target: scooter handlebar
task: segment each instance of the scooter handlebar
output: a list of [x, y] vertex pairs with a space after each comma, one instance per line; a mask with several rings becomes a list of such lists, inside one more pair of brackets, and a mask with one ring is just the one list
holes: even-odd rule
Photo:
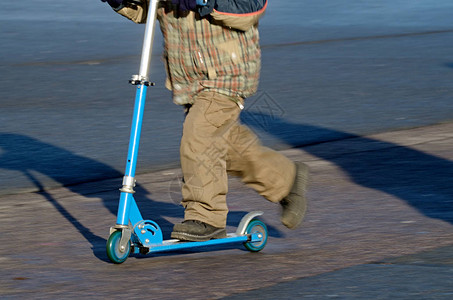
[[[143, 2], [139, 0], [123, 0], [123, 3], [127, 3], [139, 5]], [[202, 6], [203, 6], [207, 5], [208, 1], [209, 0], [196, 0], [197, 5]], [[168, 1], [170, 0], [158, 0], [158, 2], [163, 2]]]

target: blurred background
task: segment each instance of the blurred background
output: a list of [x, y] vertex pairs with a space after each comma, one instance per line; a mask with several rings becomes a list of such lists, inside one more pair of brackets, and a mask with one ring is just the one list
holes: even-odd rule
[[[445, 0], [317, 1], [293, 1], [271, 0], [265, 16], [260, 23], [263, 64], [260, 87], [257, 95], [247, 100], [242, 119], [255, 130], [265, 144], [277, 149], [308, 145], [355, 136], [453, 121], [453, 21], [451, 17], [453, 2]], [[138, 71], [144, 28], [118, 15], [105, 3], [94, 0], [66, 1], [25, 0], [3, 2], [0, 17], [0, 194], [8, 194], [121, 176], [125, 165], [135, 90], [127, 81]], [[162, 35], [156, 31], [150, 78], [157, 85], [148, 91], [137, 173], [179, 166], [179, 143], [183, 118], [183, 110], [172, 102], [170, 92], [164, 88], [165, 72], [161, 59]], [[301, 126], [276, 126], [273, 121]]]

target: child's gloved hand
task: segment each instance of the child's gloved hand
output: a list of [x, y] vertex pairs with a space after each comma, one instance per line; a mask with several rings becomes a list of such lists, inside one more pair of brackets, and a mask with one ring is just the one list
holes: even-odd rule
[[113, 8], [117, 8], [122, 4], [123, 0], [100, 0], [103, 2], [108, 2], [109, 5]]
[[195, 0], [172, 0], [172, 3], [178, 5], [179, 5], [179, 10], [183, 11], [194, 10], [196, 9], [197, 5], [197, 1]]

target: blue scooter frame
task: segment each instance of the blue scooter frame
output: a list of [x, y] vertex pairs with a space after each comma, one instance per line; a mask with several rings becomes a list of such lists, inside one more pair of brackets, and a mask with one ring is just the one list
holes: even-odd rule
[[[264, 213], [260, 211], [251, 212], [242, 218], [235, 233], [229, 233], [226, 238], [209, 240], [202, 242], [182, 242], [178, 240], [163, 240], [162, 230], [156, 222], [149, 220], [144, 220], [134, 198], [135, 176], [137, 160], [145, 102], [148, 87], [154, 85], [148, 78], [156, 20], [157, 6], [159, 0], [150, 0], [141, 60], [139, 74], [132, 77], [130, 83], [136, 86], [136, 95], [125, 174], [123, 179], [117, 217], [116, 225], [110, 228], [110, 235], [106, 247], [108, 257], [114, 263], [123, 263], [131, 253], [137, 253], [144, 254], [223, 244], [236, 243], [243, 243], [248, 250], [255, 252], [260, 251], [266, 245], [268, 234], [266, 225], [256, 218]], [[201, 5], [206, 2], [203, 0], [199, 0]]]

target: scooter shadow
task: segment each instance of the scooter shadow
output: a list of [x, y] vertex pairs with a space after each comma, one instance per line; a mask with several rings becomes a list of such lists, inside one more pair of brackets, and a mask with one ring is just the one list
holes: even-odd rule
[[[101, 198], [104, 206], [112, 215], [112, 224], [116, 219], [119, 195], [118, 187], [121, 183], [122, 173], [107, 165], [92, 159], [75, 154], [67, 150], [41, 141], [34, 138], [22, 135], [9, 133], [0, 133], [0, 147], [1, 151], [0, 162], [0, 169], [11, 170], [22, 173], [36, 188], [37, 192], [45, 198], [91, 245], [94, 255], [101, 260], [108, 261], [105, 251], [106, 239], [93, 233], [91, 229], [83, 224], [53, 196], [46, 189], [45, 185], [35, 174], [39, 173], [46, 176], [75, 193], [85, 197]], [[151, 216], [157, 222], [167, 231], [172, 225], [164, 217], [177, 217], [181, 215], [180, 209], [174, 203], [163, 203], [150, 199], [150, 193], [139, 184], [136, 188], [137, 195], [140, 195], [140, 205], [146, 203], [145, 207], [152, 207]], [[87, 189], [86, 185], [80, 184], [95, 182], [102, 179], [102, 185], [95, 185], [100, 190]], [[118, 179], [116, 180], [104, 180], [106, 179]], [[108, 227], [105, 232], [108, 233]]]

